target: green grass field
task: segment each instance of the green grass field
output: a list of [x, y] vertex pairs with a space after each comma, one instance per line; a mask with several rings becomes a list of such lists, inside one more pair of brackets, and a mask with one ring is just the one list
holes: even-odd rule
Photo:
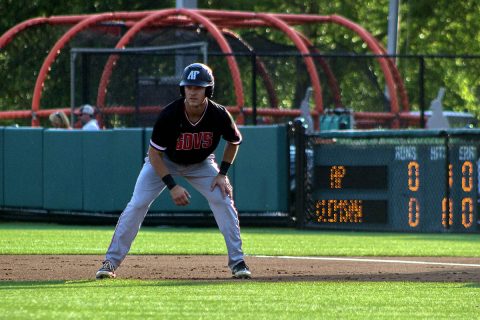
[[[78, 319], [147, 318], [170, 319], [388, 319], [480, 319], [480, 283], [370, 282], [321, 282], [187, 281], [161, 281], [117, 280], [97, 281], [87, 279], [82, 281], [21, 282], [17, 281], [0, 281], [0, 319], [48, 319], [57, 318]], [[480, 235], [420, 234], [302, 231], [290, 229], [242, 228], [245, 252], [250, 255], [342, 256], [451, 256], [480, 257]], [[112, 235], [113, 227], [66, 226], [49, 224], [0, 223], [0, 254], [104, 254]], [[216, 228], [201, 229], [143, 227], [132, 247], [131, 254], [225, 254], [224, 241]]]

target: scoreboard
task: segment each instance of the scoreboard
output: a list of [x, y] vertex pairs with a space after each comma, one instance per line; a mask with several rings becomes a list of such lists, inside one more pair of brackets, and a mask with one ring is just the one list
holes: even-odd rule
[[397, 137], [392, 133], [386, 137], [373, 133], [358, 137], [350, 135], [340, 136], [319, 135], [311, 138], [311, 145], [313, 156], [308, 167], [311, 177], [311, 187], [308, 196], [311, 204], [307, 209], [307, 225], [328, 229], [430, 232], [476, 232], [480, 230], [477, 223], [478, 181], [478, 147], [479, 135], [471, 139], [455, 137], [433, 132], [428, 137], [423, 130], [423, 137], [414, 132], [399, 132]]

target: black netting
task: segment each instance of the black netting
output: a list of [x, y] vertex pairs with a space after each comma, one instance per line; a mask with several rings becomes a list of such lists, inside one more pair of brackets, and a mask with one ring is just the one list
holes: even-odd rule
[[[295, 109], [299, 107], [307, 89], [313, 85], [303, 57], [291, 40], [279, 31], [270, 28], [267, 32], [237, 30], [241, 37], [229, 31], [224, 34], [233, 51], [240, 73], [244, 96], [244, 107]], [[332, 110], [340, 107], [357, 112], [382, 112], [390, 110], [389, 95], [384, 74], [379, 62], [383, 58], [365, 54], [369, 52], [359, 39], [350, 35], [346, 39], [339, 30], [331, 26], [316, 31], [310, 35], [315, 47], [311, 55], [321, 83], [324, 110]], [[161, 50], [154, 54], [136, 53], [123, 54], [112, 72], [104, 107], [109, 108], [118, 106], [134, 108], [136, 113], [104, 113], [107, 126], [124, 126], [147, 125], [152, 121], [146, 114], [139, 111], [140, 107], [151, 105], [161, 106], [176, 95], [175, 83], [179, 76], [179, 70], [194, 61], [203, 61], [203, 52], [198, 48], [192, 51], [178, 50]], [[399, 56], [396, 60], [406, 91], [406, 97], [398, 96], [400, 109], [407, 107], [415, 111], [429, 107], [430, 103], [437, 95], [439, 88], [446, 87], [444, 109], [460, 111], [477, 109], [480, 84], [476, 78], [467, 75], [480, 67], [480, 59], [476, 57], [446, 56]], [[0, 51], [0, 69], [6, 80], [2, 81], [0, 105], [3, 110], [30, 110], [34, 85], [43, 61], [57, 40], [68, 30], [69, 26], [52, 26], [46, 25], [26, 30]], [[187, 28], [165, 27], [161, 28], [148, 28], [137, 34], [127, 48], [163, 47], [199, 43], [205, 43], [207, 56], [206, 61], [213, 69], [217, 80], [215, 88], [215, 99], [224, 105], [235, 106], [237, 102], [232, 77], [226, 58], [215, 39], [203, 28]], [[70, 107], [70, 51], [75, 48], [113, 48], [128, 29], [125, 25], [109, 23], [90, 28], [75, 36], [62, 50], [46, 79], [41, 102], [41, 109]], [[75, 107], [85, 103], [96, 104], [99, 82], [109, 55], [104, 53], [82, 52], [77, 55], [74, 67]], [[258, 116], [258, 122], [284, 122], [292, 119], [285, 117]], [[359, 121], [357, 127], [389, 127], [391, 122], [371, 121], [366, 125]], [[247, 123], [251, 123], [253, 119], [247, 118]], [[412, 125], [405, 122], [401, 126]], [[313, 99], [310, 103], [313, 109]]]

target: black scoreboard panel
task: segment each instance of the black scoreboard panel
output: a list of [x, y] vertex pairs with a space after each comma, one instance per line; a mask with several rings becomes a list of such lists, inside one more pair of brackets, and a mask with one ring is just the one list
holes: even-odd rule
[[314, 145], [313, 183], [311, 195], [315, 208], [309, 208], [310, 225], [328, 229], [436, 232], [478, 232], [477, 216], [478, 186], [477, 146], [467, 142], [445, 146], [444, 139], [430, 139], [425, 143], [419, 143], [414, 140], [394, 140], [384, 144], [368, 142], [338, 143], [340, 142], [318, 144]]
[[387, 189], [388, 185], [388, 166], [365, 166], [361, 165], [351, 166], [340, 165], [330, 166], [324, 166], [320, 165], [314, 167], [315, 185], [321, 189], [363, 189]]
[[354, 199], [322, 199], [315, 202], [315, 213], [317, 217], [317, 222], [327, 224], [387, 224], [388, 201], [384, 200]]

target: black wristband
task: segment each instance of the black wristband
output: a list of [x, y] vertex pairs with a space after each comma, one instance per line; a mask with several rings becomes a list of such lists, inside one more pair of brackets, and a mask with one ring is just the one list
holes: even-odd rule
[[231, 164], [225, 161], [222, 161], [220, 167], [219, 174], [226, 175], [227, 175], [228, 170]]
[[176, 186], [176, 184], [171, 174], [166, 174], [162, 179], [162, 180], [170, 191], [172, 189]]

